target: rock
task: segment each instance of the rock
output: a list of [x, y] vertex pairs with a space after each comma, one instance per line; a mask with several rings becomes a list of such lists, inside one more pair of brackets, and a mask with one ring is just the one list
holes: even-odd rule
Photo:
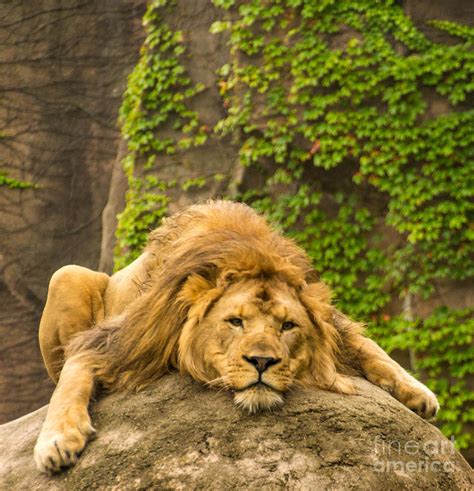
[[25, 2], [21, 0], [9, 0], [2, 10], [0, 28], [0, 127], [0, 173], [35, 184], [35, 189], [14, 190], [0, 185], [0, 339], [0, 424], [40, 407], [48, 401], [51, 391], [37, 342], [37, 321], [45, 302], [49, 280], [54, 271], [66, 264], [76, 264], [97, 269], [102, 235], [101, 213], [108, 198], [112, 170], [121, 136], [116, 121], [128, 75], [137, 61], [144, 33], [140, 23], [147, 3], [142, 0], [130, 0], [90, 2], [81, 0]]
[[66, 263], [98, 268], [101, 234], [101, 213], [106, 202], [120, 135], [116, 121], [128, 75], [136, 62], [143, 35], [141, 23], [145, 2], [138, 0], [124, 0], [120, 2], [46, 1], [28, 5], [20, 0], [12, 0], [4, 13], [0, 27], [0, 41], [4, 48], [0, 52], [0, 76], [2, 136], [0, 143], [3, 170], [13, 177], [37, 184], [36, 188], [19, 192], [0, 187], [0, 226], [3, 280], [12, 292], [27, 303], [41, 307], [46, 296], [48, 282], [52, 273]]
[[474, 488], [473, 472], [465, 460], [436, 428], [407, 409], [382, 390], [363, 380], [357, 381], [361, 395], [347, 396], [316, 390], [296, 391], [290, 395], [284, 407], [271, 413], [247, 415], [234, 406], [229, 393], [213, 391], [179, 375], [168, 375], [147, 390], [135, 395], [115, 394], [102, 398], [91, 411], [99, 436], [87, 446], [77, 465], [73, 468], [53, 477], [38, 474], [32, 456], [34, 443], [46, 412], [46, 407], [0, 427], [0, 489], [28, 490], [163, 489], [380, 489], [386, 490], [419, 489], [465, 490]]

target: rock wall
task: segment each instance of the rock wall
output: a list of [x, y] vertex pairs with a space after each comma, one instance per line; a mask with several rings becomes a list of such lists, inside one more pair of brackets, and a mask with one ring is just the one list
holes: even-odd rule
[[47, 402], [51, 389], [44, 370], [36, 341], [38, 321], [51, 274], [64, 264], [75, 263], [94, 268], [98, 268], [101, 242], [101, 215], [108, 198], [112, 166], [117, 152], [119, 137], [116, 119], [127, 76], [136, 61], [142, 34], [141, 23], [145, 2], [141, 0], [86, 2], [79, 0], [43, 0], [32, 2], [14, 0], [2, 5], [0, 24], [0, 156], [0, 169], [11, 177], [28, 181], [36, 185], [34, 189], [19, 191], [0, 186], [0, 275], [1, 307], [0, 328], [0, 423], [14, 418]]

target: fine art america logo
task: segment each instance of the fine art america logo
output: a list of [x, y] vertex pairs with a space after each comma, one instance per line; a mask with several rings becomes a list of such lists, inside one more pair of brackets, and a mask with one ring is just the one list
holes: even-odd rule
[[454, 436], [451, 436], [451, 441], [446, 439], [420, 442], [415, 440], [397, 441], [388, 441], [376, 436], [375, 446], [377, 455], [377, 462], [375, 465], [376, 472], [402, 472], [407, 473], [414, 472], [418, 473], [423, 472], [452, 472], [454, 469], [452, 462], [446, 456], [455, 454], [454, 440]]

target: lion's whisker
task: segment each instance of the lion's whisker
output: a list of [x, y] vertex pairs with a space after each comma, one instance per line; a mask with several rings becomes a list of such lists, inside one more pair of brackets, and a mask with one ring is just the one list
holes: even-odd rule
[[225, 389], [227, 390], [231, 388], [231, 387], [227, 379], [227, 376], [221, 376], [209, 381], [205, 382], [205, 386], [219, 389], [219, 391]]

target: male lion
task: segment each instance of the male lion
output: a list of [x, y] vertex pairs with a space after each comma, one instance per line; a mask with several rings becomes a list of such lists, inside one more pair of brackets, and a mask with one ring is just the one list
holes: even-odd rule
[[140, 389], [173, 368], [203, 383], [233, 391], [235, 404], [251, 412], [273, 408], [283, 403], [285, 394], [292, 387], [315, 387], [349, 394], [355, 392], [349, 375], [359, 374], [392, 393], [394, 397], [426, 419], [433, 417], [439, 407], [434, 394], [400, 367], [375, 343], [362, 335], [362, 326], [350, 320], [330, 304], [330, 291], [317, 277], [306, 254], [290, 240], [281, 236], [248, 206], [231, 202], [218, 201], [190, 207], [168, 219], [152, 233], [146, 250], [136, 261], [112, 277], [77, 266], [65, 266], [53, 275], [39, 330], [40, 345], [48, 373], [57, 384], [34, 453], [38, 469], [48, 474], [74, 464], [94, 430], [87, 409], [96, 384], [109, 390]]

